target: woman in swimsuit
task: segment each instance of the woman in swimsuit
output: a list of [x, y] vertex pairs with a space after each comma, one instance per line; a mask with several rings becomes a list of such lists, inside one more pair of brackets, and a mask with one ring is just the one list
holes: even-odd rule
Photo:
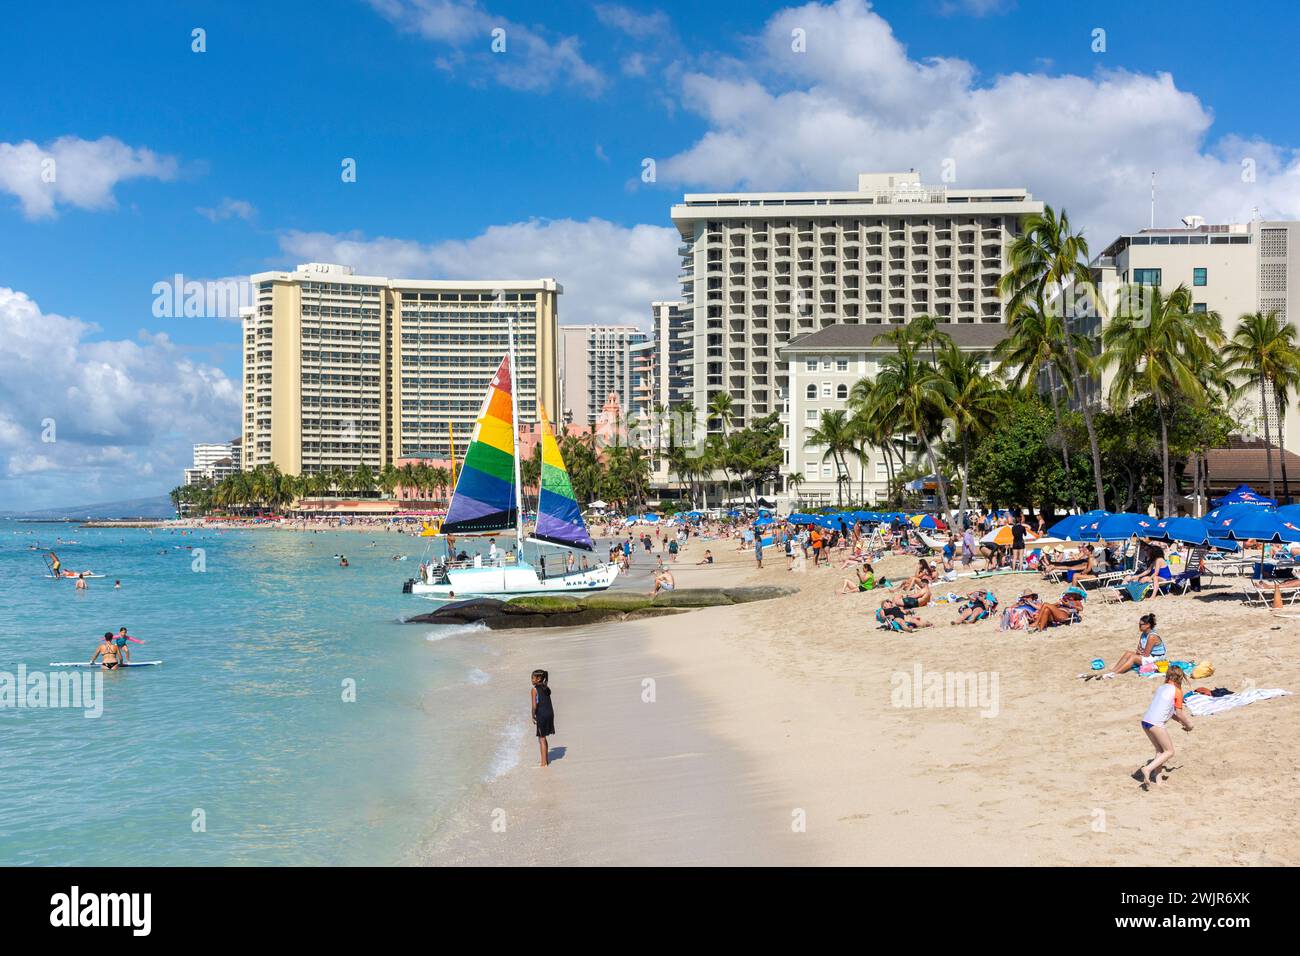
[[90, 660], [90, 664], [94, 664], [97, 659], [101, 659], [103, 668], [107, 670], [117, 669], [121, 662], [121, 652], [114, 639], [114, 635], [110, 632], [106, 632], [101, 643]]
[[1153, 612], [1141, 616], [1139, 623], [1139, 639], [1135, 651], [1126, 651], [1110, 671], [1112, 675], [1124, 673], [1136, 666], [1166, 659], [1167, 652], [1163, 641], [1156, 631], [1156, 617]]
[[856, 580], [849, 578], [843, 581], [840, 594], [847, 594], [871, 591], [876, 585], [874, 570], [870, 563], [864, 563], [858, 567], [856, 574]]

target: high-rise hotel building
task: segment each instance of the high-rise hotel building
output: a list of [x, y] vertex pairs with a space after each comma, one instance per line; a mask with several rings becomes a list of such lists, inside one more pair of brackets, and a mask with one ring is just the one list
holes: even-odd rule
[[779, 350], [791, 340], [837, 324], [879, 326], [884, 331], [926, 313], [948, 323], [996, 323], [1004, 321], [1003, 304], [995, 288], [1007, 262], [1007, 248], [1025, 216], [1044, 209], [1024, 188], [973, 189], [923, 185], [914, 172], [860, 174], [856, 191], [829, 192], [689, 194], [671, 212], [680, 233], [682, 299], [690, 317], [690, 397], [697, 409], [706, 409], [715, 392], [730, 392], [737, 427], [788, 406], [788, 360]]
[[488, 384], [507, 350], [509, 321], [513, 321], [517, 366], [515, 381], [521, 420], [537, 421], [537, 402], [558, 408], [557, 338], [559, 285], [554, 279], [470, 281], [412, 280], [355, 275], [349, 266], [308, 262], [292, 271], [253, 274], [255, 304], [243, 312], [244, 350], [243, 448], [245, 469], [273, 463], [287, 474], [307, 474], [339, 468], [349, 472], [364, 464], [375, 470], [402, 457], [450, 458], [452, 429], [460, 453], [471, 432]]
[[610, 394], [615, 394], [624, 413], [636, 405], [637, 373], [639, 365], [632, 352], [634, 347], [649, 340], [647, 333], [634, 325], [569, 325], [561, 328], [560, 368], [562, 405], [566, 419], [577, 425], [594, 425]]

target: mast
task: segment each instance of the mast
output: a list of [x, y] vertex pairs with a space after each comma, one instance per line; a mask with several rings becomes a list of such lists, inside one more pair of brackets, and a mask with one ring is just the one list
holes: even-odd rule
[[509, 358], [512, 384], [511, 390], [513, 446], [514, 453], [513, 458], [516, 510], [516, 530], [519, 562], [523, 561], [524, 525], [524, 513], [521, 474], [519, 436], [520, 421], [519, 417], [518, 396], [519, 380], [515, 355], [513, 324], [513, 316], [507, 314]]

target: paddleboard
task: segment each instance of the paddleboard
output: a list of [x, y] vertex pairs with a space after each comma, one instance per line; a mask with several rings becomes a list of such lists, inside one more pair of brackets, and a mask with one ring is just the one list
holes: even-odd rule
[[[91, 663], [87, 662], [52, 662], [47, 666], [54, 667], [102, 667], [102, 664], [98, 662]], [[135, 667], [154, 666], [161, 665], [163, 661], [157, 660], [155, 661], [144, 661], [124, 663], [117, 666], [121, 667]]]
[[[78, 576], [70, 576], [61, 574], [57, 575], [50, 574], [46, 574], [45, 578], [56, 578], [64, 580], [76, 580]], [[90, 574], [81, 575], [87, 579], [96, 579], [105, 578], [107, 575], [91, 573]]]

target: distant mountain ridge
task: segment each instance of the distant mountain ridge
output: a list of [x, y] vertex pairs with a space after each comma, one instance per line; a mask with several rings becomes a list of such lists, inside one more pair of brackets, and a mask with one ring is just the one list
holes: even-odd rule
[[169, 519], [177, 516], [169, 496], [162, 495], [153, 497], [102, 503], [50, 508], [23, 512], [8, 511], [0, 513], [0, 517], [15, 519], [49, 520], [68, 519], [93, 519], [97, 520], [114, 519]]

